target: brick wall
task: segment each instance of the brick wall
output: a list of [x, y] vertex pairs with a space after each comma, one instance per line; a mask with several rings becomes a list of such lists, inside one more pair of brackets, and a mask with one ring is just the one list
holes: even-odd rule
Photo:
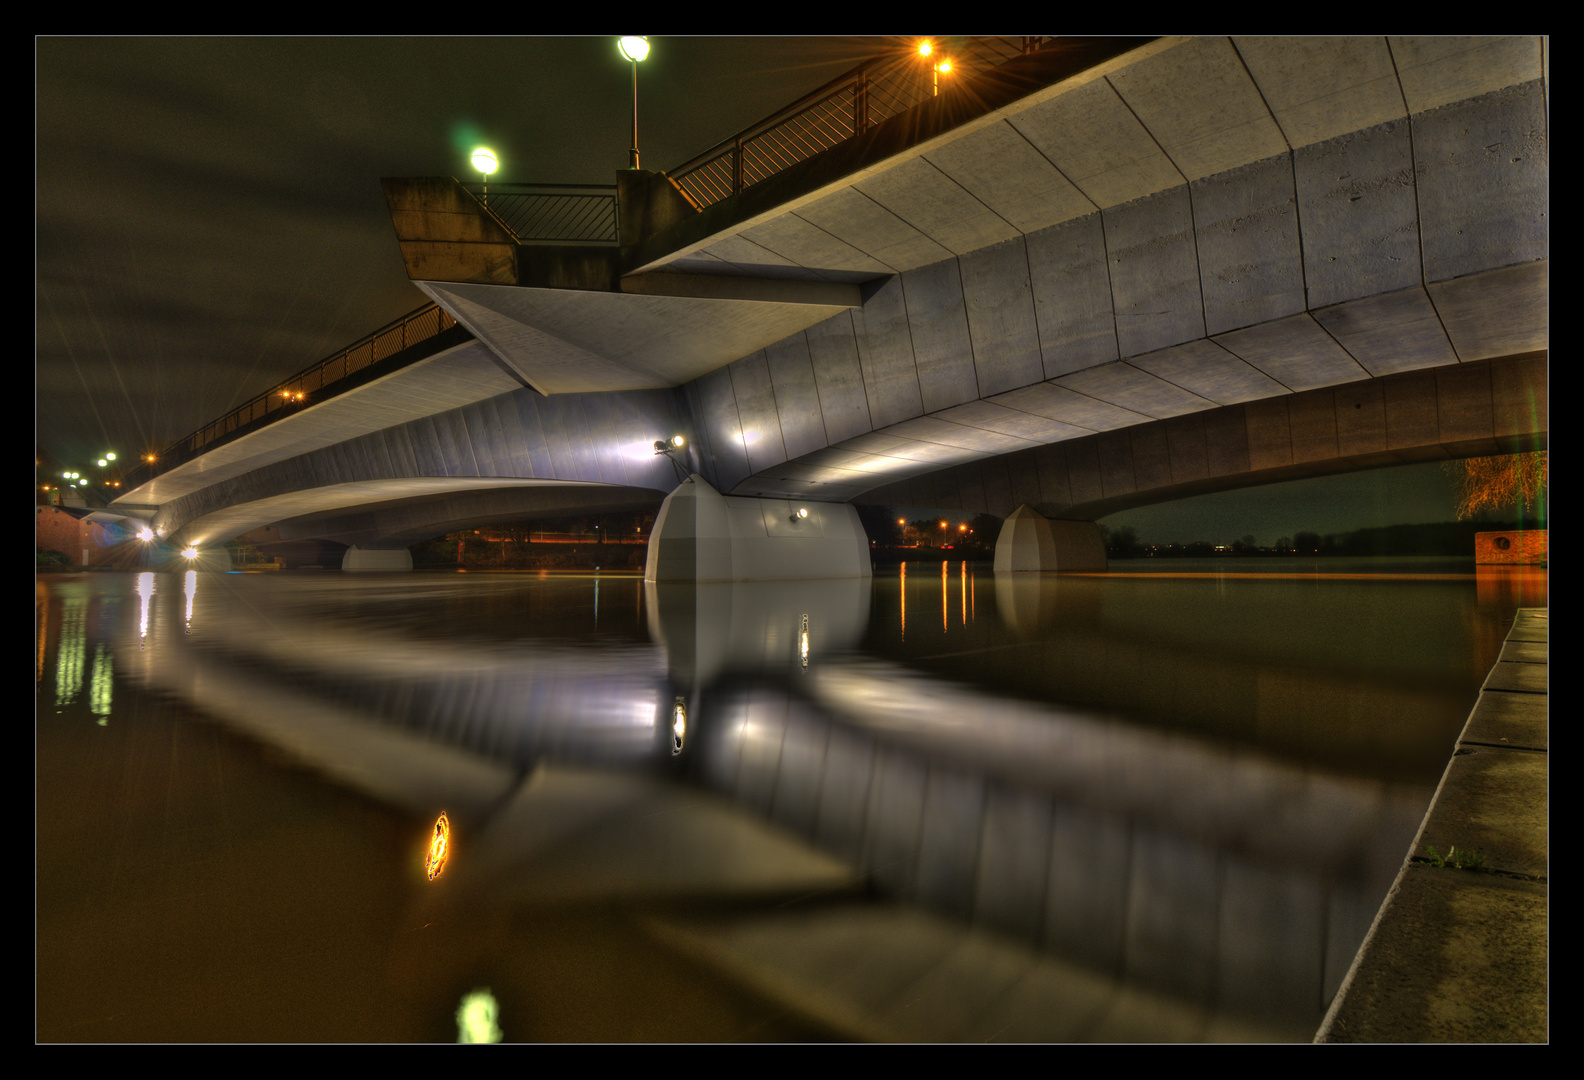
[[1548, 561], [1548, 529], [1477, 533], [1475, 537], [1475, 564], [1538, 564]]
[[81, 560], [84, 545], [85, 523], [72, 515], [52, 506], [37, 506], [36, 511], [36, 546], [47, 550], [59, 552], [68, 556], [75, 565]]

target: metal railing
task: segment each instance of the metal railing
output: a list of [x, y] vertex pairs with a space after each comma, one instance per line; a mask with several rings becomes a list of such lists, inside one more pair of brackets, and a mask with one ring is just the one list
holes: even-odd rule
[[[899, 50], [870, 60], [670, 172], [671, 178], [700, 210], [863, 132], [930, 99], [936, 92], [934, 65], [911, 50]], [[315, 393], [457, 323], [432, 302], [313, 365], [164, 449], [154, 462], [142, 462], [122, 479], [128, 491], [261, 422], [304, 407]], [[489, 214], [522, 243], [619, 244], [618, 211], [614, 185], [492, 184], [467, 184], [462, 185], [485, 205]], [[948, 48], [954, 71], [941, 79], [940, 89], [1052, 44], [1050, 37], [986, 37], [962, 39]]]
[[[934, 67], [926, 58], [911, 51], [882, 56], [863, 63], [837, 79], [671, 171], [669, 175], [701, 208], [741, 192], [744, 188], [856, 136], [887, 119], [930, 99], [936, 92]], [[998, 67], [1015, 58], [1048, 46], [1053, 38], [1008, 37], [968, 38], [963, 46], [951, 48], [952, 72], [941, 76], [940, 89], [948, 89], [953, 81]]]
[[456, 325], [456, 320], [432, 301], [312, 365], [162, 450], [153, 462], [143, 461], [122, 478], [122, 490], [130, 490], [267, 419], [276, 419], [305, 407], [332, 385]]
[[536, 184], [492, 183], [462, 185], [485, 205], [492, 216], [521, 243], [566, 243], [617, 244], [619, 237], [615, 185]]

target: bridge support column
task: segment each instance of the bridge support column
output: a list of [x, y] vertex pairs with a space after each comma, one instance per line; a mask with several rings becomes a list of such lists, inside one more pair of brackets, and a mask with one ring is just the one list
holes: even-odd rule
[[353, 544], [343, 555], [342, 570], [349, 572], [376, 571], [410, 571], [414, 568], [410, 551], [405, 547], [390, 549], [363, 549]]
[[1108, 567], [1104, 545], [1098, 525], [1093, 522], [1050, 520], [1024, 504], [1004, 521], [996, 546], [994, 566], [995, 573], [1031, 571], [1105, 571]]
[[872, 575], [868, 539], [852, 505], [722, 496], [696, 473], [670, 493], [659, 511], [649, 542], [644, 580], [654, 582], [752, 581], [833, 578], [866, 578]]

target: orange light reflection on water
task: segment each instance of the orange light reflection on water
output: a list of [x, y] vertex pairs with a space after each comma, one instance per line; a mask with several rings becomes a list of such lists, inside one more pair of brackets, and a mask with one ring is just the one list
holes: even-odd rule
[[450, 842], [450, 827], [447, 815], [442, 812], [434, 827], [430, 840], [426, 863], [426, 871], [428, 880], [432, 881], [438, 878], [443, 871], [449, 856]]

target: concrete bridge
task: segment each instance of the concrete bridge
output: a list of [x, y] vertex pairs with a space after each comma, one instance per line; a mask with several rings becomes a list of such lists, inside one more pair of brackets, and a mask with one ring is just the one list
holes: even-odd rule
[[685, 174], [621, 173], [612, 194], [615, 235], [587, 243], [526, 240], [454, 180], [384, 181], [408, 276], [462, 325], [421, 344], [398, 371], [224, 444], [122, 496], [172, 537], [214, 542], [264, 524], [389, 551], [472, 520], [658, 502], [678, 479], [653, 442], [684, 434], [685, 506], [657, 521], [650, 571], [667, 536], [681, 577], [812, 573], [820, 566], [863, 563], [853, 502], [1011, 512], [1021, 505], [1073, 522], [1200, 492], [1399, 463], [1543, 447], [1547, 440], [1548, 164], [1545, 38], [1169, 38], [1144, 42], [1080, 41], [1024, 55], [708, 206]]

